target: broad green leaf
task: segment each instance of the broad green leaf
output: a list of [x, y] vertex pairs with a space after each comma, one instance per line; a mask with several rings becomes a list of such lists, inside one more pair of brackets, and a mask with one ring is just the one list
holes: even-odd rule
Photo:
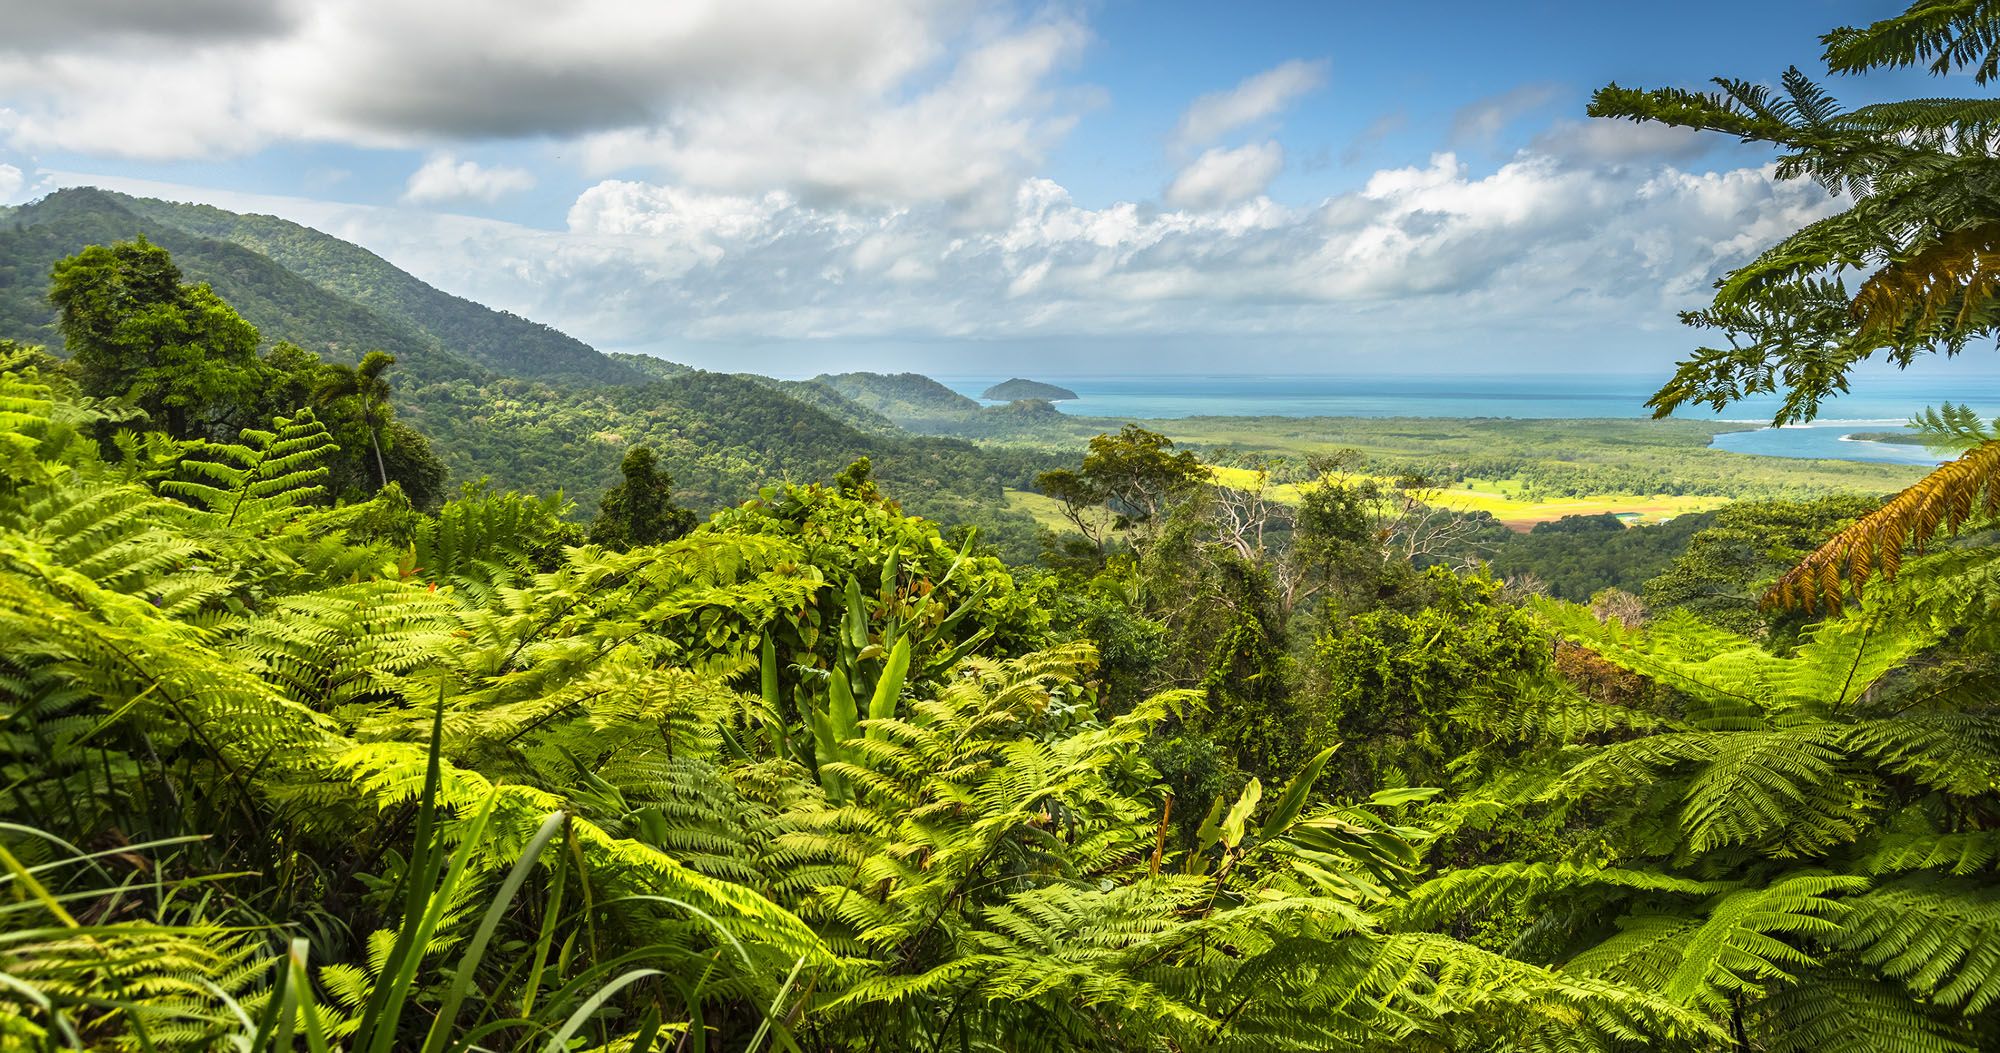
[[1269, 839], [1283, 832], [1297, 817], [1303, 809], [1313, 786], [1338, 746], [1327, 747], [1306, 764], [1288, 785], [1273, 810], [1259, 830], [1260, 839]]
[[1226, 845], [1232, 849], [1241, 843], [1245, 835], [1247, 821], [1261, 800], [1262, 790], [1260, 779], [1252, 777], [1235, 803], [1230, 809], [1221, 826], [1222, 836]]

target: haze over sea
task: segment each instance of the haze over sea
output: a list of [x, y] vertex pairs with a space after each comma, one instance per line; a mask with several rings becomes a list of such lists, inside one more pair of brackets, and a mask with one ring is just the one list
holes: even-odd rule
[[[1143, 420], [1207, 416], [1512, 418], [1643, 418], [1652, 415], [1644, 404], [1664, 378], [1650, 375], [1377, 375], [1348, 377], [1303, 375], [1036, 375], [1032, 378], [1067, 387], [1081, 397], [1055, 404], [1073, 415]], [[1940, 458], [1921, 447], [1844, 439], [1851, 431], [1898, 431], [1913, 412], [1945, 402], [1967, 403], [1986, 417], [2000, 416], [2000, 376], [1891, 374], [1858, 381], [1853, 392], [1823, 405], [1819, 419], [1810, 425], [1726, 434], [1716, 438], [1716, 447], [1763, 455], [1935, 464]], [[1780, 404], [1776, 398], [1755, 396], [1714, 414], [1703, 408], [1683, 409], [1678, 418], [1768, 423]], [[937, 377], [947, 386], [974, 399], [1004, 375]]]

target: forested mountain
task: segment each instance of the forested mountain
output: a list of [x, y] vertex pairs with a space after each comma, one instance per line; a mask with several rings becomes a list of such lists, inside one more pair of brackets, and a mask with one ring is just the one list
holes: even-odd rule
[[981, 407], [977, 401], [957, 393], [930, 377], [915, 373], [885, 374], [865, 372], [851, 372], [839, 374], [822, 374], [812, 379], [860, 405], [901, 423], [905, 420], [957, 416], [977, 412]]
[[93, 244], [108, 245], [142, 235], [170, 251], [183, 272], [195, 280], [208, 282], [270, 341], [288, 340], [334, 361], [356, 361], [369, 348], [394, 353], [406, 375], [421, 380], [487, 382], [496, 374], [453, 352], [409, 318], [393, 317], [329, 290], [253, 250], [141, 215], [131, 207], [139, 200], [86, 188], [60, 191], [0, 216], [0, 337], [61, 349], [61, 341], [54, 331], [55, 310], [47, 300], [50, 270], [55, 262]]
[[955, 524], [981, 523], [987, 536], [1020, 560], [1033, 554], [1033, 520], [1005, 506], [1002, 485], [1019, 485], [1048, 462], [1028, 454], [983, 452], [960, 440], [910, 437], [883, 416], [819, 383], [705, 373], [642, 355], [606, 355], [554, 329], [441, 292], [358, 246], [281, 219], [139, 198], [88, 188], [63, 191], [0, 214], [0, 337], [62, 350], [48, 298], [50, 266], [90, 244], [107, 245], [141, 236], [168, 250], [187, 279], [206, 283], [257, 328], [266, 347], [287, 340], [332, 362], [354, 362], [373, 348], [395, 355], [393, 397], [409, 424], [435, 439], [436, 453], [455, 479], [571, 495], [587, 515], [630, 445], [652, 445], [690, 503], [703, 512], [734, 503], [766, 484], [824, 478], [862, 456], [921, 512]]
[[[252, 250], [330, 293], [427, 334], [440, 345], [505, 377], [629, 384], [641, 378], [638, 371], [553, 328], [440, 291], [358, 245], [273, 216], [234, 213], [206, 205], [178, 203], [86, 190], [60, 192], [50, 200], [69, 194], [100, 195], [151, 222]], [[206, 279], [200, 267], [190, 267], [190, 273]]]

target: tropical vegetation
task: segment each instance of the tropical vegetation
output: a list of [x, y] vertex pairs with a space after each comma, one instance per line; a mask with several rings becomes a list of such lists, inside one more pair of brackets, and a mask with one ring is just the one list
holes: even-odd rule
[[[447, 358], [507, 324], [472, 314], [405, 347], [270, 338], [214, 284], [187, 278], [172, 246], [121, 237], [60, 255], [42, 277], [56, 353], [0, 341], [0, 1002], [0, 1047], [30, 1049], [794, 1051], [1239, 1050], [1973, 1051], [2000, 1050], [2000, 568], [1989, 424], [1951, 406], [1919, 419], [1927, 437], [1971, 451], [1901, 493], [1739, 503], [1671, 530], [1587, 519], [1556, 524], [1494, 559], [1495, 523], [1440, 504], [1442, 479], [1330, 450], [1292, 461], [1195, 448], [1135, 424], [1065, 452], [918, 439], [882, 422], [937, 392], [908, 378], [856, 379], [794, 399], [783, 383], [580, 356], [510, 378], [502, 345]], [[1804, 416], [1868, 353], [1905, 358], [1984, 335], [1991, 290], [1977, 257], [1989, 106], [1927, 102], [1841, 113], [1800, 76], [1781, 95], [1729, 81], [1718, 96], [1605, 89], [1599, 111], [1715, 127], [1794, 150], [1780, 172], [1838, 179], [1856, 203], [1725, 280], [1708, 313], [1737, 342], [1691, 357], [1658, 405], [1782, 388]], [[2000, 3], [1924, 0], [1900, 17], [1826, 38], [1836, 72], [1922, 61], [1993, 77]], [[587, 501], [444, 472], [479, 427], [572, 449], [550, 422], [576, 417], [617, 462]], [[1034, 561], [1001, 559], [972, 514], [943, 526], [899, 502], [947, 480], [1005, 476], [1057, 508]], [[184, 220], [309, 257], [321, 243], [206, 212]], [[688, 479], [756, 482], [700, 514]], [[1873, 263], [1878, 270], [1850, 297], [1824, 272]], [[1568, 563], [1563, 553], [1613, 547], [1629, 564]], [[399, 312], [438, 302], [403, 285]]]

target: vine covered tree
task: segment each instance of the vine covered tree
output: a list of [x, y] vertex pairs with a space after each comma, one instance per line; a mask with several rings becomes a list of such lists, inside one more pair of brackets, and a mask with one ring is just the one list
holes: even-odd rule
[[205, 284], [187, 284], [166, 250], [141, 238], [107, 247], [93, 245], [54, 264], [49, 300], [58, 309], [58, 328], [88, 396], [124, 398], [146, 412], [171, 436], [185, 439], [202, 433], [221, 407], [248, 400], [255, 388], [259, 333]]
[[590, 541], [620, 550], [679, 539], [694, 529], [697, 519], [693, 511], [674, 504], [672, 476], [658, 467], [657, 457], [649, 446], [636, 446], [627, 452], [621, 465], [622, 480], [607, 490], [600, 503], [598, 513], [590, 528]]

